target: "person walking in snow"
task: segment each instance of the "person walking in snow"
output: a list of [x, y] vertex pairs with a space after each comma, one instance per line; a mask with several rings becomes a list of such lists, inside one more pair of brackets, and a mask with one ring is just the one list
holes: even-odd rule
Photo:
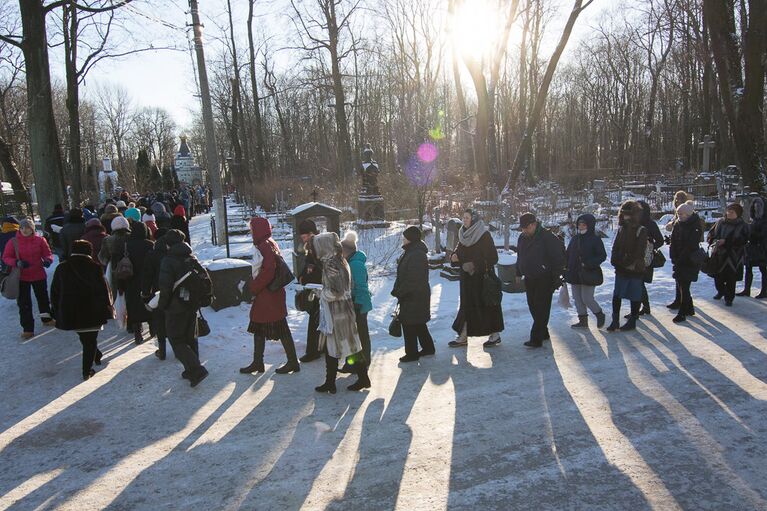
[[108, 235], [112, 235], [112, 223], [114, 219], [121, 216], [117, 208], [114, 204], [106, 204], [104, 214], [100, 216], [100, 221], [105, 230]]
[[[614, 241], [611, 256], [611, 263], [615, 269], [615, 279], [612, 303], [612, 321], [606, 330], [613, 332], [618, 330], [625, 331], [635, 330], [642, 300], [642, 282], [645, 272], [645, 260], [648, 236], [647, 229], [641, 225], [643, 212], [641, 207], [637, 201], [629, 200], [622, 204], [619, 214], [619, 229]], [[620, 313], [621, 303], [624, 298], [631, 302], [631, 313], [629, 319], [624, 325], [620, 326]]]
[[89, 242], [84, 240], [76, 240], [72, 243], [70, 258], [58, 265], [52, 279], [51, 294], [52, 311], [55, 319], [57, 329], [76, 332], [82, 345], [82, 376], [85, 381], [95, 375], [94, 364], [101, 365], [102, 354], [97, 345], [98, 335], [104, 324], [114, 317], [111, 295], [100, 264], [91, 257], [93, 248]]
[[125, 247], [133, 267], [133, 276], [125, 281], [125, 297], [127, 313], [127, 321], [133, 331], [135, 344], [139, 345], [144, 342], [142, 324], [151, 322], [151, 313], [147, 309], [142, 298], [142, 282], [145, 260], [153, 250], [155, 243], [149, 240], [149, 230], [141, 221], [131, 220], [130, 224], [131, 228], [127, 238]]
[[[313, 237], [319, 234], [315, 221], [306, 218], [298, 226], [299, 234], [304, 244], [305, 256], [303, 268], [297, 279], [300, 285], [322, 284], [322, 263], [315, 254], [312, 242]], [[319, 349], [319, 334], [318, 329], [320, 318], [320, 306], [318, 300], [308, 300], [307, 304], [309, 317], [306, 344], [306, 353], [300, 358], [300, 362], [307, 363], [316, 360], [321, 357], [322, 353]]]
[[520, 216], [520, 228], [522, 232], [518, 242], [517, 276], [524, 277], [525, 288], [528, 306], [533, 319], [533, 323], [530, 334], [530, 339], [523, 344], [530, 348], [540, 348], [544, 341], [550, 339], [548, 328], [553, 294], [561, 283], [562, 275], [566, 266], [565, 249], [562, 241], [550, 231], [544, 228], [532, 213], [526, 213]]
[[170, 228], [179, 230], [184, 233], [186, 238], [187, 242], [191, 243], [191, 240], [189, 232], [189, 224], [186, 215], [186, 208], [180, 204], [175, 207], [173, 211], [173, 215], [170, 222]]
[[[146, 303], [151, 300], [155, 293], [159, 291], [159, 280], [160, 268], [162, 260], [167, 254], [168, 249], [165, 238], [167, 230], [161, 228], [156, 231], [156, 240], [153, 249], [145, 257], [143, 269], [141, 276], [141, 289], [142, 301]], [[167, 355], [167, 337], [165, 323], [165, 316], [163, 311], [156, 308], [150, 313], [150, 330], [157, 339], [158, 348], [155, 352], [155, 356], [161, 360], [165, 360]]]
[[459, 310], [452, 326], [457, 335], [456, 339], [449, 343], [449, 347], [463, 347], [468, 345], [468, 337], [489, 336], [483, 345], [488, 348], [501, 343], [500, 332], [504, 330], [504, 323], [500, 304], [496, 305], [484, 305], [482, 298], [483, 281], [485, 273], [492, 271], [499, 258], [492, 238], [485, 224], [474, 210], [468, 209], [463, 213], [463, 224], [458, 233], [459, 241], [450, 259], [452, 265], [461, 268], [460, 279], [460, 301]]
[[[193, 388], [208, 376], [208, 371], [200, 364], [197, 322], [199, 308], [206, 303], [210, 303], [211, 296], [192, 296], [192, 285], [186, 279], [206, 280], [210, 289], [210, 280], [206, 272], [192, 254], [192, 247], [184, 242], [185, 236], [180, 230], [170, 229], [164, 237], [168, 248], [167, 254], [161, 261], [159, 277], [159, 295], [158, 309], [164, 312], [166, 332], [176, 357], [184, 367], [182, 377], [189, 380]], [[193, 271], [197, 276], [192, 276]]]
[[92, 218], [85, 223], [85, 231], [81, 238], [83, 240], [87, 241], [91, 244], [93, 252], [91, 255], [94, 261], [100, 264], [98, 257], [102, 245], [103, 239], [107, 237], [106, 231], [98, 218]]
[[248, 332], [252, 334], [254, 343], [253, 360], [249, 365], [240, 369], [240, 373], [265, 373], [264, 356], [266, 340], [280, 340], [287, 356], [287, 363], [275, 370], [276, 374], [286, 374], [300, 372], [300, 367], [293, 338], [287, 322], [286, 293], [284, 287], [273, 291], [267, 287], [275, 278], [278, 267], [278, 259], [281, 255], [279, 248], [273, 239], [271, 226], [267, 218], [253, 217], [250, 222], [250, 226], [253, 242], [252, 277], [249, 283], [249, 288], [253, 296]]
[[71, 252], [71, 248], [74, 242], [82, 237], [85, 232], [85, 222], [82, 209], [77, 208], [73, 208], [68, 212], [67, 221], [61, 229], [59, 233], [59, 238], [62, 250], [60, 259], [65, 261]]
[[22, 331], [21, 338], [28, 339], [34, 336], [34, 321], [31, 294], [34, 290], [41, 321], [45, 326], [53, 326], [53, 319], [51, 314], [47, 283], [46, 269], [53, 263], [53, 256], [46, 240], [42, 237], [36, 234], [33, 221], [29, 218], [24, 218], [19, 223], [19, 230], [14, 238], [7, 242], [3, 254], [3, 261], [6, 266], [11, 268], [15, 267], [20, 268], [19, 294], [17, 300]]
[[735, 296], [736, 282], [743, 279], [743, 271], [745, 255], [745, 247], [748, 240], [749, 232], [748, 226], [742, 218], [743, 209], [740, 204], [734, 203], [727, 206], [724, 218], [719, 219], [709, 232], [707, 238], [709, 244], [714, 245], [714, 252], [712, 257], [715, 257], [718, 268], [714, 278], [717, 292], [713, 299], [719, 300], [724, 298], [726, 306], [732, 306]]
[[[642, 209], [642, 216], [641, 225], [646, 229], [648, 236], [648, 240], [653, 244], [653, 250], [659, 250], [665, 243], [664, 238], [657, 224], [651, 217], [651, 209], [648, 203], [642, 200], [638, 201]], [[654, 267], [650, 264], [645, 267], [645, 272], [643, 276], [642, 289], [642, 307], [638, 315], [651, 315], [651, 309], [646, 285], [652, 283], [654, 276]]]
[[150, 209], [154, 216], [158, 228], [170, 229], [171, 218], [166, 209], [165, 205], [159, 200], [151, 204]]
[[571, 239], [567, 248], [567, 269], [565, 273], [565, 282], [570, 284], [578, 316], [578, 322], [570, 326], [574, 328], [588, 328], [588, 309], [594, 314], [597, 320], [597, 328], [604, 327], [606, 317], [601, 307], [594, 298], [595, 288], [603, 283], [603, 276], [601, 265], [606, 259], [606, 251], [602, 240], [595, 230], [596, 220], [592, 214], [583, 214], [576, 220], [577, 232]]
[[[403, 233], [403, 252], [397, 262], [397, 276], [391, 293], [398, 301], [399, 310], [398, 315], [402, 326], [405, 348], [405, 355], [400, 358], [400, 362], [410, 362], [419, 360], [423, 356], [435, 355], [435, 345], [427, 325], [430, 318], [430, 303], [431, 289], [429, 283], [428, 254], [428, 248], [422, 240], [422, 234], [419, 228], [415, 226], [409, 226]], [[419, 343], [421, 348], [419, 352]]]
[[146, 225], [150, 232], [151, 239], [157, 240], [156, 234], [158, 229], [154, 214], [149, 209], [141, 216], [141, 221]]
[[357, 245], [358, 237], [356, 231], [348, 231], [341, 243], [344, 257], [349, 264], [352, 280], [352, 296], [358, 333], [362, 347], [362, 351], [347, 358], [346, 362], [340, 372], [357, 374], [358, 380], [352, 390], [359, 390], [370, 387], [370, 381], [368, 375], [368, 370], [371, 360], [371, 344], [367, 316], [372, 307], [371, 294], [368, 285], [368, 272], [366, 266], [367, 257], [365, 253], [359, 250]]
[[[344, 360], [350, 355], [361, 352], [362, 348], [357, 329], [355, 314], [351, 291], [351, 271], [342, 253], [342, 248], [338, 235], [333, 232], [315, 235], [311, 241], [314, 252], [323, 265], [322, 278], [322, 289], [319, 294], [320, 308], [320, 318], [319, 329], [320, 333], [319, 348], [325, 352], [326, 368], [325, 383], [315, 388], [316, 392], [336, 394], [335, 382], [339, 360]], [[349, 390], [359, 390], [356, 385], [349, 386]]]
[[760, 271], [762, 283], [760, 292], [755, 298], [760, 299], [767, 298], [767, 282], [765, 279], [767, 276], [767, 219], [765, 216], [765, 204], [762, 197], [755, 197], [752, 202], [750, 210], [751, 222], [749, 226], [749, 232], [748, 243], [745, 248], [745, 285], [744, 290], [737, 294], [737, 296], [751, 296], [751, 288], [753, 281], [754, 267], [758, 267]]
[[687, 317], [695, 315], [694, 306], [690, 288], [692, 282], [697, 282], [703, 257], [700, 253], [700, 245], [703, 235], [699, 217], [695, 211], [693, 201], [687, 201], [676, 208], [676, 219], [670, 241], [670, 256], [673, 267], [673, 277], [680, 294], [678, 314], [672, 321], [679, 323], [685, 321]]

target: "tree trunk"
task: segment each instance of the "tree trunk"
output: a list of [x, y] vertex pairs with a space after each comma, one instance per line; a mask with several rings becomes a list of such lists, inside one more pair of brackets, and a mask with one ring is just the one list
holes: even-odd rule
[[24, 186], [20, 175], [13, 159], [13, 155], [10, 144], [0, 136], [0, 167], [3, 169], [5, 178], [10, 182], [17, 200], [20, 204], [22, 203], [26, 204], [30, 213], [32, 209], [29, 199], [28, 192]]
[[45, 11], [41, 0], [19, 0], [23, 34], [22, 49], [25, 61], [28, 108], [28, 125], [30, 156], [38, 205], [38, 212], [42, 219], [52, 211], [55, 204], [64, 203], [66, 198], [60, 148], [53, 110], [50, 73], [46, 29]]
[[248, 0], [249, 7], [247, 25], [250, 61], [249, 66], [253, 100], [255, 131], [255, 165], [256, 176], [257, 180], [263, 180], [266, 174], [264, 151], [265, 147], [259, 96], [255, 69], [256, 61], [253, 32], [252, 23], [255, 0]]
[[68, 113], [69, 129], [69, 158], [72, 193], [76, 203], [82, 199], [82, 170], [81, 147], [81, 135], [79, 111], [79, 85], [76, 67], [77, 63], [78, 11], [74, 5], [66, 5], [63, 9], [63, 31], [65, 35], [64, 39], [66, 82], [67, 90], [66, 105]]
[[329, 41], [329, 48], [331, 59], [331, 71], [335, 104], [335, 116], [337, 136], [337, 163], [342, 183], [346, 184], [347, 178], [353, 171], [354, 167], [351, 152], [351, 146], [347, 115], [345, 109], [345, 95], [340, 67], [338, 50], [339, 36], [334, 1], [329, 1], [326, 12]]

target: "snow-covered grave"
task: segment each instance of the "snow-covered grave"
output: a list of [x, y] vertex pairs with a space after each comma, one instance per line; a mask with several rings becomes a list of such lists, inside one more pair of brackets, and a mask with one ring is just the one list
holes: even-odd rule
[[[360, 248], [368, 252], [374, 308], [368, 315], [373, 347], [370, 392], [350, 393], [344, 388], [354, 377], [340, 377], [337, 395], [317, 395], [312, 388], [324, 379], [324, 362], [303, 363], [301, 373], [282, 377], [273, 371], [286, 358], [279, 343], [267, 343], [265, 375], [240, 375], [237, 369], [250, 362], [253, 345], [247, 329], [249, 304], [205, 313], [213, 332], [200, 340], [201, 357], [211, 375], [194, 390], [180, 377], [181, 367], [171, 356], [164, 363], [155, 358], [153, 341], [134, 346], [132, 336], [110, 324], [99, 337], [105, 363], [92, 380], [80, 380], [80, 346], [74, 333], [40, 328], [33, 339], [20, 341], [15, 303], [0, 299], [0, 311], [8, 324], [0, 335], [3, 398], [0, 405], [0, 503], [1, 509], [130, 510], [187, 509], [411, 509], [766, 509], [767, 495], [764, 460], [767, 449], [767, 350], [765, 302], [738, 298], [731, 309], [709, 298], [714, 292], [710, 279], [704, 277], [692, 287], [699, 313], [684, 325], [675, 325], [663, 305], [674, 298], [670, 265], [658, 270], [649, 290], [654, 310], [633, 333], [612, 335], [596, 329], [572, 331], [573, 312], [553, 308], [550, 340], [541, 351], [523, 348], [531, 323], [524, 295], [503, 295], [504, 329], [501, 346], [484, 350], [481, 339], [471, 339], [468, 349], [448, 349], [460, 286], [431, 272], [431, 330], [438, 354], [401, 366], [402, 339], [389, 337], [386, 330], [396, 301], [390, 295], [404, 224], [360, 233]], [[204, 261], [223, 258], [224, 248], [211, 246], [208, 215], [194, 217], [191, 228], [195, 252]], [[289, 322], [300, 354], [305, 348], [307, 316], [294, 310], [289, 297]], [[596, 297], [608, 309], [614, 275], [606, 263], [604, 283]], [[251, 249], [244, 244], [232, 246], [236, 257]], [[293, 243], [279, 240], [287, 254]], [[613, 231], [608, 231], [607, 250], [611, 248]]]

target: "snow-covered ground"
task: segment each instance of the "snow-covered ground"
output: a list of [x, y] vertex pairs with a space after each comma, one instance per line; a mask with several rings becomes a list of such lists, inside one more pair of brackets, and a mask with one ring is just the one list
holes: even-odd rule
[[[432, 330], [438, 353], [415, 364], [398, 365], [403, 341], [387, 336], [387, 324], [395, 303], [390, 294], [401, 225], [387, 229], [361, 232], [360, 247], [370, 253], [374, 310], [368, 315], [374, 352], [370, 392], [350, 393], [344, 389], [354, 378], [340, 377], [338, 395], [317, 395], [312, 388], [324, 379], [324, 363], [303, 364], [300, 374], [281, 376], [273, 371], [285, 358], [279, 343], [267, 344], [265, 375], [240, 375], [236, 369], [250, 361], [252, 342], [247, 333], [248, 305], [204, 313], [214, 332], [201, 340], [201, 355], [211, 376], [193, 390], [180, 376], [181, 367], [171, 357], [162, 363], [153, 356], [153, 342], [135, 347], [130, 336], [110, 324], [99, 338], [106, 363], [91, 381], [80, 381], [80, 347], [75, 334], [40, 328], [35, 339], [20, 341], [15, 303], [0, 299], [0, 310], [6, 326], [0, 334], [2, 397], [0, 408], [0, 509], [144, 510], [191, 509], [289, 510], [294, 509], [681, 509], [766, 509], [767, 403], [767, 302], [738, 298], [732, 309], [710, 299], [714, 287], [707, 277], [693, 287], [699, 314], [685, 325], [674, 325], [663, 304], [673, 299], [670, 266], [660, 270], [650, 288], [655, 313], [630, 334], [570, 330], [574, 312], [554, 308], [551, 323], [552, 342], [533, 352], [523, 348], [531, 322], [523, 295], [504, 295], [505, 328], [502, 345], [484, 351], [478, 338], [466, 349], [449, 349], [450, 327], [458, 305], [458, 285], [432, 272]], [[201, 216], [192, 221], [194, 247], [202, 259], [222, 258], [221, 248], [209, 244], [209, 217]], [[305, 348], [306, 315], [290, 309], [289, 321], [300, 352]], [[608, 306], [613, 275], [606, 265], [606, 283], [597, 294], [604, 307]], [[284, 226], [276, 226], [284, 250], [292, 246]], [[247, 243], [234, 246], [233, 257], [251, 253]]]

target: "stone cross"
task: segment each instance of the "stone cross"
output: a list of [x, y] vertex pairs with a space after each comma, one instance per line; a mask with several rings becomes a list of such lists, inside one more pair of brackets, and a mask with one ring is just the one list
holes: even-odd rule
[[712, 140], [710, 135], [705, 135], [703, 142], [699, 142], [699, 146], [703, 151], [703, 159], [702, 172], [710, 172], [710, 152], [716, 145], [714, 141]]
[[317, 202], [319, 191], [317, 187], [316, 186], [311, 194], [313, 202]]

